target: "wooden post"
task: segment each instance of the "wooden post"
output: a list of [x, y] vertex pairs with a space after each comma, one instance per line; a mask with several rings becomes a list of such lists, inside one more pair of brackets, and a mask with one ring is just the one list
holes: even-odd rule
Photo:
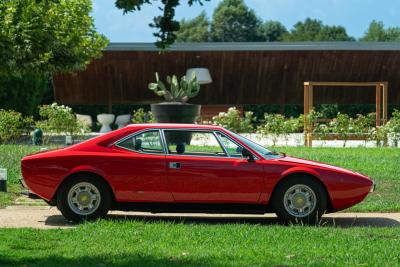
[[[308, 88], [309, 92], [308, 94], [309, 98], [309, 106], [308, 108], [310, 113], [312, 111], [313, 107], [313, 86], [311, 83]], [[312, 135], [313, 129], [313, 125], [309, 123], [308, 133], [308, 146], [311, 147], [312, 147], [312, 139], [313, 139]]]
[[376, 86], [376, 126], [380, 126], [381, 124], [381, 91], [381, 86], [382, 85], [378, 84]]
[[309, 86], [307, 82], [305, 82], [304, 85], [304, 146], [308, 147], [309, 145], [309, 141], [308, 143], [309, 137], [308, 139], [309, 133], [308, 128], [308, 123], [307, 118], [310, 110], [309, 109], [309, 99], [310, 101], [309, 94]]
[[383, 96], [382, 97], [382, 114], [383, 124], [385, 124], [387, 123], [388, 113], [388, 103], [387, 105], [388, 97], [388, 83], [386, 82], [385, 81], [382, 85]]

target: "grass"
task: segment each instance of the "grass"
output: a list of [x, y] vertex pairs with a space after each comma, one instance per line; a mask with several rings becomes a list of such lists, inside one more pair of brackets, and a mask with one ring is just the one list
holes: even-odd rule
[[[400, 227], [352, 227], [346, 228], [327, 226], [284, 226], [269, 224], [258, 221], [205, 222], [201, 220], [176, 220], [144, 218], [134, 220], [109, 217], [108, 219], [82, 224], [73, 229], [54, 229], [50, 230], [24, 229], [0, 229], [0, 266], [200, 266], [400, 266]], [[386, 148], [380, 149], [348, 148], [278, 148], [291, 155], [313, 159], [353, 169], [371, 176], [378, 182], [378, 191], [352, 209], [360, 211], [400, 211], [398, 201], [400, 175], [397, 170], [400, 159], [400, 150]], [[10, 202], [18, 190], [19, 166], [20, 157], [39, 149], [35, 147], [23, 146], [0, 146], [0, 165], [9, 169], [9, 187], [13, 194], [0, 194], [0, 206]]]
[[81, 225], [75, 229], [63, 230], [0, 229], [0, 266], [7, 266], [184, 266], [393, 266], [400, 265], [400, 233], [398, 228], [342, 228], [334, 227], [286, 226], [255, 224], [223, 223], [216, 224], [157, 221], [104, 220]]
[[294, 147], [286, 147], [276, 149], [282, 151], [290, 155], [319, 161], [347, 168], [364, 174], [372, 178], [377, 184], [377, 188], [376, 192], [369, 194], [365, 200], [347, 211], [358, 211], [362, 212], [373, 211], [387, 212], [392, 211], [400, 211], [400, 174], [399, 170], [400, 162], [400, 149], [392, 148], [316, 148]]
[[22, 187], [19, 186], [19, 179], [21, 174], [20, 169], [20, 160], [26, 155], [37, 152], [41, 149], [37, 146], [21, 145], [0, 145], [0, 168], [6, 168], [8, 173], [8, 182], [7, 180], [8, 193], [0, 192], [0, 208], [3, 208], [8, 205], [12, 204], [13, 200], [18, 197]]
[[[350, 211], [378, 211], [382, 212], [395, 211], [400, 211], [400, 172], [397, 170], [400, 163], [400, 149], [390, 148], [315, 148], [293, 147], [281, 147], [276, 149], [285, 152], [289, 155], [320, 161], [347, 168], [363, 173], [373, 178], [377, 183], [377, 191], [366, 198], [366, 200], [350, 209]], [[11, 194], [0, 193], [0, 208], [10, 204], [20, 190], [20, 188], [17, 184], [20, 176], [20, 160], [24, 155], [38, 151], [39, 147], [20, 145], [0, 145], [0, 167], [4, 167], [8, 169], [9, 186]]]

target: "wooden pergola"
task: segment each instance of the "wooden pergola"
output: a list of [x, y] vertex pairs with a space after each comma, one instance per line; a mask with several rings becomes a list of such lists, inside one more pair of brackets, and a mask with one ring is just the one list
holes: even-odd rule
[[307, 119], [310, 112], [313, 108], [313, 95], [314, 87], [328, 86], [337, 87], [374, 87], [376, 94], [376, 126], [379, 126], [387, 122], [388, 110], [387, 100], [388, 94], [388, 81], [382, 82], [313, 82], [309, 81], [304, 83], [304, 120], [305, 142], [305, 146], [310, 147], [312, 146], [312, 138], [313, 140], [312, 131], [312, 126], [308, 124]]

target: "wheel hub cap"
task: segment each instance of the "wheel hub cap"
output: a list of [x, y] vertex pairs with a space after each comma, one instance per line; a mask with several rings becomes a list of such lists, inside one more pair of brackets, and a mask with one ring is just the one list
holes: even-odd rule
[[302, 184], [298, 184], [291, 187], [285, 192], [284, 199], [284, 206], [287, 212], [291, 215], [297, 217], [304, 217], [310, 215], [316, 207], [316, 200], [317, 202], [316, 196], [314, 192], [311, 188], [306, 185]]
[[98, 208], [100, 204], [101, 200], [101, 196], [99, 191], [97, 187], [90, 183], [86, 182], [82, 182], [75, 185], [69, 190], [68, 197], [68, 204], [72, 211], [79, 215], [89, 215], [95, 212]]

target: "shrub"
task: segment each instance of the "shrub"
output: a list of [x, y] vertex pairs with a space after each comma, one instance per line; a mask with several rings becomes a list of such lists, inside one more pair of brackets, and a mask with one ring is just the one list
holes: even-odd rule
[[152, 123], [156, 122], [153, 115], [151, 111], [146, 112], [143, 108], [139, 108], [133, 112], [132, 118], [131, 122], [135, 124], [148, 123]]
[[350, 134], [355, 132], [354, 131], [354, 123], [352, 118], [351, 118], [346, 114], [344, 114], [338, 113], [336, 117], [330, 123], [331, 131], [336, 134], [338, 134], [340, 139], [344, 140], [343, 147], [345, 147]]
[[39, 114], [43, 120], [36, 122], [36, 127], [41, 128], [44, 133], [51, 134], [67, 134], [72, 136], [84, 133], [88, 131], [87, 127], [80, 123], [77, 119], [71, 108], [63, 105], [59, 105], [56, 103], [49, 105], [44, 105], [39, 107]]
[[212, 124], [221, 126], [225, 128], [236, 132], [243, 133], [249, 133], [254, 131], [254, 127], [253, 125], [255, 118], [253, 112], [249, 111], [245, 112], [244, 117], [241, 117], [240, 112], [236, 107], [230, 107], [227, 112], [221, 112], [216, 116], [212, 117]]
[[396, 109], [395, 109], [390, 120], [388, 122], [386, 126], [387, 126], [388, 132], [393, 139], [394, 145], [395, 146], [397, 147], [399, 143], [400, 139], [400, 111]]
[[0, 74], [0, 106], [5, 110], [11, 109], [20, 112], [25, 115], [32, 115], [37, 116], [37, 106], [47, 100], [46, 97], [52, 97], [53, 91], [49, 82], [49, 77], [45, 75], [34, 74], [14, 75], [10, 75]]
[[263, 124], [258, 127], [258, 132], [264, 135], [271, 135], [272, 137], [273, 145], [274, 147], [276, 143], [279, 136], [279, 135], [286, 134], [286, 132], [285, 132], [288, 128], [289, 127], [285, 127], [285, 118], [283, 115], [279, 114], [266, 114], [268, 113], [264, 114], [264, 119]]
[[353, 123], [354, 133], [359, 136], [362, 137], [362, 138], [366, 145], [366, 143], [370, 138], [367, 134], [371, 132], [371, 128], [372, 128], [375, 121], [375, 113], [373, 113], [366, 116], [359, 114], [357, 114], [355, 119], [353, 119]]
[[[323, 116], [323, 114], [322, 113], [317, 111], [313, 109], [314, 110], [311, 110], [307, 116], [307, 126], [309, 127], [309, 131], [311, 128], [313, 131], [318, 127], [319, 121]], [[304, 117], [303, 118], [304, 120]]]
[[369, 134], [369, 138], [370, 140], [374, 140], [376, 142], [376, 146], [379, 147], [386, 146], [387, 144], [387, 138], [389, 130], [389, 128], [385, 125], [381, 126], [379, 126], [371, 128]]
[[5, 143], [14, 142], [24, 134], [29, 134], [33, 121], [32, 117], [24, 117], [18, 112], [11, 110], [6, 110], [0, 109], [0, 142]]

